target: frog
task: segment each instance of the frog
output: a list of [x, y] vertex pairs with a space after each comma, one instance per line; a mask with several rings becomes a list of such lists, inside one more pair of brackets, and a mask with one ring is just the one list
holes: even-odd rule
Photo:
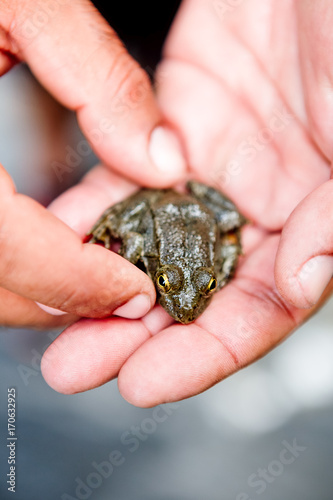
[[110, 251], [118, 241], [118, 253], [127, 260], [141, 269], [151, 278], [155, 285], [157, 301], [169, 314], [174, 320], [183, 324], [188, 324], [196, 320], [208, 306], [214, 294], [225, 286], [233, 278], [242, 249], [240, 231], [247, 220], [238, 210], [235, 204], [217, 189], [192, 179], [186, 183], [186, 192], [179, 192], [172, 188], [164, 189], [143, 188], [128, 197], [105, 210], [85, 238], [86, 242], [100, 244]]

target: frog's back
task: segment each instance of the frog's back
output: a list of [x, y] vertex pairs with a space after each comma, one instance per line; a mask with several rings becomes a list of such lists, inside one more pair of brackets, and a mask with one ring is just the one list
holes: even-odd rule
[[194, 268], [202, 266], [211, 268], [214, 264], [214, 250], [216, 238], [216, 223], [212, 212], [199, 201], [189, 195], [180, 194], [171, 190], [165, 192], [164, 196], [153, 203], [152, 210], [154, 217], [154, 223], [157, 240], [159, 248], [160, 265], [174, 264], [181, 267], [185, 266]]

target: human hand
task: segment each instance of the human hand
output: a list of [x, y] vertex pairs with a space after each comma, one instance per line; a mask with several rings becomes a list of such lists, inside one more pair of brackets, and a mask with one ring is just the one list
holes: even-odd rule
[[[127, 400], [139, 406], [148, 406], [189, 397], [202, 391], [265, 354], [317, 310], [332, 290], [330, 284], [319, 301], [321, 292], [327, 283], [327, 275], [303, 271], [308, 278], [308, 288], [297, 287], [297, 271], [314, 255], [332, 253], [332, 227], [326, 214], [333, 213], [329, 196], [333, 182], [329, 181], [331, 152], [330, 133], [330, 83], [333, 79], [329, 65], [332, 9], [327, 2], [305, 3], [250, 0], [234, 8], [227, 2], [208, 2], [204, 0], [183, 1], [181, 10], [171, 32], [157, 78], [160, 105], [167, 119], [179, 132], [184, 141], [192, 175], [207, 183], [215, 184], [235, 201], [239, 208], [253, 223], [243, 229], [244, 256], [232, 282], [214, 296], [210, 305], [194, 323], [185, 326], [174, 323], [159, 306], [140, 320], [131, 321], [114, 317], [103, 320], [81, 320], [64, 331], [45, 353], [42, 363], [43, 374], [50, 385], [61, 392], [71, 393], [93, 388], [117, 376], [120, 390]], [[277, 290], [274, 278], [276, 251], [278, 255], [276, 271]], [[281, 241], [281, 231], [287, 219], [287, 224]], [[229, 11], [221, 11], [227, 4]], [[304, 197], [319, 187], [303, 201]], [[61, 217], [61, 201], [58, 210]]]
[[[170, 185], [181, 177], [185, 167], [176, 137], [171, 130], [161, 125], [161, 118], [147, 75], [128, 54], [115, 34], [88, 0], [71, 1], [65, 0], [50, 3], [38, 0], [23, 0], [19, 2], [7, 2], [3, 0], [0, 4], [0, 75], [9, 71], [16, 62], [25, 61], [43, 86], [65, 106], [77, 112], [78, 121], [90, 144], [103, 162], [144, 185], [164, 186]], [[78, 235], [35, 201], [16, 193], [12, 182], [4, 168], [0, 167], [0, 324], [14, 326], [54, 326], [71, 322], [78, 316], [99, 317], [108, 315], [118, 307], [129, 303], [117, 313], [132, 317], [139, 317], [150, 309], [155, 300], [155, 290], [147, 276], [116, 255], [95, 246], [83, 245]], [[50, 315], [37, 306], [36, 301], [69, 313], [65, 317]], [[89, 190], [89, 176], [83, 185]]]

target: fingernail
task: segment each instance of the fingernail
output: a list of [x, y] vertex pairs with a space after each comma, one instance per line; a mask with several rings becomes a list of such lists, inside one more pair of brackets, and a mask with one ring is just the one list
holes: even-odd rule
[[317, 303], [333, 275], [333, 256], [317, 256], [308, 261], [302, 268], [298, 275], [298, 279], [302, 288], [305, 297], [310, 307]]
[[165, 173], [180, 174], [186, 171], [186, 162], [183, 156], [180, 143], [174, 132], [167, 128], [162, 126], [158, 126], [153, 131], [150, 138], [149, 151], [150, 156], [153, 162], [159, 171]]
[[148, 313], [152, 306], [150, 298], [147, 294], [141, 294], [136, 296], [130, 300], [125, 304], [119, 307], [114, 311], [113, 310], [113, 315], [121, 316], [121, 317], [129, 319], [135, 319], [143, 317], [144, 315]]
[[67, 314], [67, 313], [58, 309], [53, 308], [45, 305], [38, 302], [36, 302], [37, 306], [41, 308], [41, 309], [49, 314], [56, 316]]

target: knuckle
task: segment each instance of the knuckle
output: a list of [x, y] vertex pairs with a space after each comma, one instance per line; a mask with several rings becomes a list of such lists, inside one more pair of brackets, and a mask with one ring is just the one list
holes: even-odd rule
[[109, 84], [111, 85], [113, 98], [114, 101], [119, 100], [125, 105], [131, 108], [134, 108], [138, 106], [147, 99], [151, 92], [151, 84], [148, 76], [144, 69], [124, 51], [121, 51], [114, 59], [108, 75]]

